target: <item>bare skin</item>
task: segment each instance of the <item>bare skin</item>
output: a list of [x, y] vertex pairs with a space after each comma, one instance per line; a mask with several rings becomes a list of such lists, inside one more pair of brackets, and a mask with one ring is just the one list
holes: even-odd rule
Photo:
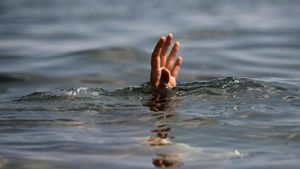
[[167, 37], [161, 37], [158, 41], [152, 53], [151, 62], [151, 71], [150, 82], [153, 89], [173, 88], [176, 87], [176, 81], [183, 61], [182, 57], [178, 56], [177, 56], [179, 51], [180, 45], [181, 44], [177, 41], [175, 42], [173, 47], [169, 53], [169, 50], [172, 44], [173, 36], [170, 32]]

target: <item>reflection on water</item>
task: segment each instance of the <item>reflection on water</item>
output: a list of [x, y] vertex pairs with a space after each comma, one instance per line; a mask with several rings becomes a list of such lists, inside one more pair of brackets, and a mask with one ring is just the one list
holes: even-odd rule
[[155, 167], [163, 168], [178, 167], [182, 166], [182, 163], [180, 157], [175, 153], [176, 154], [170, 153], [166, 153], [164, 154], [157, 154], [157, 157], [153, 159], [153, 161], [152, 162]]
[[[241, 168], [250, 166], [249, 161], [265, 161], [254, 166], [271, 166], [275, 162], [279, 167], [288, 166], [298, 166], [299, 152], [294, 148], [299, 146], [299, 86], [300, 82], [296, 80], [278, 79], [254, 79], [229, 77], [227, 78], [179, 84], [176, 90], [165, 90], [152, 93], [150, 85], [146, 83], [136, 87], [131, 87], [110, 91], [99, 88], [75, 87], [53, 91], [37, 92], [27, 95], [0, 102], [0, 143], [1, 164], [6, 168], [25, 165], [33, 168], [73, 168], [79, 165], [90, 168], [96, 168], [100, 165], [104, 165], [109, 168], [133, 168], [133, 163], [136, 168], [168, 167], [191, 168], [195, 167], [220, 168], [224, 165], [231, 169], [238, 162]], [[291, 163], [286, 163], [287, 157]], [[66, 158], [57, 158], [63, 156]]]
[[[159, 91], [154, 91], [153, 95], [146, 105], [148, 106], [151, 111], [151, 115], [156, 119], [155, 124], [155, 129], [151, 130], [152, 134], [147, 141], [151, 147], [159, 146], [168, 146], [172, 144], [177, 144], [170, 140], [174, 140], [174, 136], [171, 135], [171, 127], [164, 123], [165, 120], [176, 115], [175, 109], [179, 105], [174, 101], [174, 97], [176, 97], [176, 90], [168, 89], [167, 88]], [[155, 158], [153, 158], [152, 163], [155, 167], [164, 168], [175, 167], [179, 167], [183, 164], [179, 154], [181, 152], [162, 152], [157, 154]]]
[[[251, 1], [235, 0], [188, 0], [153, 0], [149, 1], [131, 0], [91, 0], [87, 1], [61, 0], [6, 0], [0, 2], [0, 168], [11, 169], [52, 169], [56, 168], [67, 169], [73, 168], [146, 169], [157, 167], [198, 168], [231, 168], [235, 169], [264, 168], [299, 168], [300, 126], [300, 56], [299, 36], [300, 28], [300, 0], [255, 0]], [[173, 32], [176, 40], [180, 41], [182, 46], [180, 53], [184, 58], [184, 62], [175, 93], [165, 90], [153, 94], [148, 84], [150, 55], [153, 46], [158, 37], [169, 32]]]

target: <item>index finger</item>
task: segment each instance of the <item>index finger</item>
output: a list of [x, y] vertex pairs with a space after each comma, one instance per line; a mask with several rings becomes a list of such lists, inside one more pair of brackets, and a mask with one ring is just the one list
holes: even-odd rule
[[151, 62], [151, 68], [152, 72], [154, 70], [159, 70], [160, 66], [160, 55], [163, 45], [164, 44], [166, 39], [164, 38], [166, 37], [161, 37], [157, 43], [152, 53]]

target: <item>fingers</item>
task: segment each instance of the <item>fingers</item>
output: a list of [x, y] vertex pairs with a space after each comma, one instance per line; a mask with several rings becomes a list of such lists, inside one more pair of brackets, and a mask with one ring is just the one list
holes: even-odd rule
[[151, 69], [150, 82], [152, 86], [158, 86], [160, 75], [161, 77], [160, 66], [160, 56], [163, 45], [165, 43], [166, 39], [165, 37], [161, 37], [158, 41], [152, 53], [151, 60]]
[[160, 56], [162, 49], [163, 46], [166, 40], [166, 38], [165, 37], [161, 37], [157, 43], [152, 53], [151, 62], [151, 70], [159, 70], [160, 66]]
[[169, 33], [166, 39], [166, 41], [163, 46], [161, 53], [160, 60], [161, 58], [161, 63], [160, 61], [161, 65], [159, 66], [164, 67], [165, 65], [167, 56], [166, 58], [166, 56], [168, 52], [172, 42], [173, 38], [173, 34]]
[[[181, 56], [176, 59], [180, 46], [180, 42], [175, 42], [175, 43], [170, 53], [169, 54], [169, 50], [171, 46], [173, 38], [173, 36], [170, 32], [167, 37], [161, 37], [158, 41], [152, 53], [151, 60], [151, 72], [150, 81], [151, 85], [155, 88], [159, 88], [165, 86], [165, 85], [176, 86], [176, 80], [180, 70], [180, 67], [183, 61]], [[175, 82], [174, 80], [175, 77]]]
[[176, 79], [177, 79], [181, 66], [180, 68], [181, 64], [182, 66], [183, 61], [182, 57], [179, 56], [176, 61], [175, 65], [172, 70], [171, 73], [172, 76]]
[[167, 58], [165, 67], [170, 70], [172, 70], [174, 63], [174, 61], [176, 57], [178, 52], [179, 52], [180, 44], [177, 40], [177, 43], [176, 41], [170, 53], [168, 58]]

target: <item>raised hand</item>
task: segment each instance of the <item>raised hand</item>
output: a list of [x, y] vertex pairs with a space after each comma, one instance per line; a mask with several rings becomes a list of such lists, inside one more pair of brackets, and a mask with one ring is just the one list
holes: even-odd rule
[[180, 43], [176, 41], [171, 51], [169, 53], [169, 48], [171, 47], [173, 36], [170, 32], [167, 37], [161, 37], [157, 43], [152, 53], [151, 62], [151, 75], [150, 80], [151, 86], [155, 89], [172, 88], [176, 87], [176, 80], [178, 76], [180, 69], [180, 67], [183, 61], [182, 57], [178, 56], [177, 58], [178, 51], [179, 53]]

